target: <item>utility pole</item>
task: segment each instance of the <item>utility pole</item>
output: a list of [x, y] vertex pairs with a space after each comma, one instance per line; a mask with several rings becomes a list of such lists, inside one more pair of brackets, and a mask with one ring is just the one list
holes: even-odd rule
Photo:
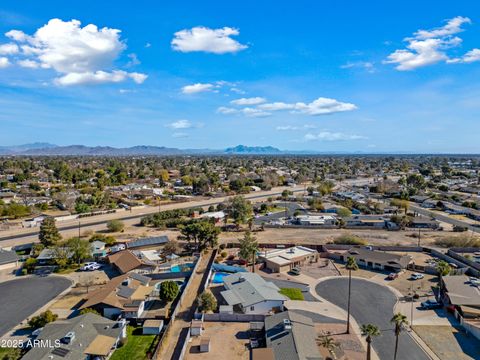
[[419, 227], [418, 232], [418, 247], [420, 247], [421, 234], [421, 230]]
[[78, 225], [78, 237], [80, 240], [81, 236], [81, 223], [79, 220]]

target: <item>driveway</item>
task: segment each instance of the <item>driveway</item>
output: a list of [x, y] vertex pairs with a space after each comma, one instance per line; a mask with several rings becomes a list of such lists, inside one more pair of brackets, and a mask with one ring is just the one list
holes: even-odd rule
[[50, 276], [48, 277], [31, 277], [9, 281], [0, 284], [1, 303], [0, 312], [0, 336], [2, 336], [25, 319], [33, 314], [64, 291], [71, 285], [71, 281], [65, 278], [56, 276]]
[[[372, 345], [381, 359], [393, 359], [393, 355], [395, 344], [394, 326], [389, 322], [393, 315], [393, 310], [397, 300], [396, 296], [386, 287], [363, 279], [352, 279], [351, 308], [351, 313], [359, 325], [370, 323], [377, 325], [381, 331], [381, 336], [374, 339]], [[329, 279], [319, 283], [315, 289], [318, 295], [345, 310], [347, 306], [348, 278], [343, 278]], [[397, 360], [428, 360], [429, 358], [411, 337], [405, 331], [400, 335]]]

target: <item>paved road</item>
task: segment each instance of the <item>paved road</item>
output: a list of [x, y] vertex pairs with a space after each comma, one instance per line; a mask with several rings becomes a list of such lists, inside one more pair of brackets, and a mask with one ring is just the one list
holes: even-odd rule
[[[381, 336], [374, 339], [372, 345], [379, 356], [381, 360], [388, 360], [393, 359], [395, 337], [393, 329], [393, 324], [389, 323], [393, 315], [393, 309], [396, 303], [396, 297], [389, 289], [384, 286], [360, 279], [352, 279], [352, 294], [351, 313], [359, 325], [370, 323], [377, 325], [381, 331]], [[322, 297], [340, 307], [346, 309], [347, 304], [348, 278], [338, 278], [324, 281], [318, 284], [315, 290]], [[399, 339], [398, 355], [397, 360], [428, 360], [429, 358], [417, 344], [408, 334], [407, 332], [403, 332]]]
[[71, 283], [68, 279], [56, 276], [50, 276], [48, 277], [32, 277], [12, 280], [4, 283], [0, 283], [0, 297], [1, 301], [0, 312], [0, 336], [2, 336], [25, 319], [30, 316], [49, 302], [69, 287]]
[[[158, 212], [158, 207], [146, 207], [148, 208], [137, 209], [131, 212], [121, 212], [80, 219], [82, 230], [98, 230], [104, 228], [108, 221], [114, 219], [124, 220], [124, 221], [140, 219], [146, 215]], [[0, 234], [0, 241], [11, 240], [16, 239], [21, 240], [17, 243], [24, 243], [30, 241], [34, 241], [38, 234], [39, 227], [32, 229], [19, 229], [3, 231]], [[221, 197], [204, 200], [200, 200], [163, 205], [160, 210], [168, 210], [184, 208], [190, 208], [205, 207], [218, 204], [228, 200], [231, 197]], [[254, 201], [274, 196], [280, 195], [285, 188], [296, 193], [304, 192], [304, 187], [299, 186], [295, 188], [287, 187], [276, 188], [270, 191], [264, 191], [245, 195], [245, 198]], [[79, 223], [79, 219], [71, 221], [60, 222], [56, 224], [60, 231], [65, 231], [78, 229]]]
[[470, 223], [455, 219], [446, 214], [444, 215], [437, 212], [433, 212], [429, 210], [410, 202], [409, 206], [411, 211], [412, 210], [420, 214], [425, 216], [432, 217], [443, 222], [458, 226], [465, 227], [474, 232], [480, 233], [480, 228], [471, 225]]

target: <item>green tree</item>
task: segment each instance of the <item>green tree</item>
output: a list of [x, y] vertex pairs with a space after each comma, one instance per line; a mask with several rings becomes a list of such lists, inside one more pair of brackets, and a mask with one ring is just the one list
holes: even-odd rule
[[114, 219], [107, 222], [107, 229], [111, 232], [121, 232], [123, 231], [125, 226], [123, 222], [119, 220]]
[[256, 254], [259, 249], [258, 244], [256, 237], [252, 236], [251, 231], [247, 231], [242, 239], [239, 239], [239, 257], [248, 261], [251, 260], [253, 263], [253, 267], [255, 266]]
[[27, 273], [32, 274], [37, 263], [37, 260], [34, 258], [27, 258], [23, 265], [23, 269], [26, 269]]
[[185, 225], [181, 229], [181, 234], [189, 243], [193, 242], [196, 248], [202, 250], [208, 247], [215, 247], [218, 242], [218, 236], [221, 230], [215, 226], [215, 225], [208, 221], [200, 221]]
[[91, 255], [91, 246], [88, 240], [82, 240], [78, 237], [74, 237], [74, 238], [69, 239], [66, 244], [69, 249], [71, 252], [72, 256], [72, 260], [80, 264], [83, 260], [88, 259]]
[[168, 280], [161, 283], [160, 287], [160, 291], [159, 295], [162, 300], [167, 301], [171, 301], [175, 299], [179, 292], [179, 288], [177, 283], [173, 281]]
[[367, 355], [366, 360], [371, 360], [371, 344], [373, 337], [378, 336], [380, 335], [380, 331], [378, 327], [376, 325], [370, 324], [363, 324], [361, 327], [361, 332], [363, 336], [366, 336], [367, 348]]
[[69, 262], [71, 256], [71, 252], [69, 248], [64, 245], [60, 245], [62, 246], [56, 246], [53, 248], [53, 252], [55, 259], [56, 264], [58, 265], [60, 269], [62, 269], [66, 268]]
[[347, 218], [351, 216], [352, 214], [352, 213], [349, 209], [342, 207], [340, 208], [338, 208], [337, 213], [338, 216], [342, 218]]
[[107, 235], [109, 236], [103, 234], [95, 233], [89, 238], [89, 242], [100, 241], [104, 242], [106, 245], [110, 246], [114, 245], [117, 241], [115, 237], [110, 235]]
[[443, 276], [445, 276], [449, 275], [452, 269], [450, 265], [445, 261], [443, 260], [437, 261], [436, 268], [439, 280], [439, 286], [441, 289], [442, 285], [442, 280]]
[[347, 329], [346, 333], [349, 334], [350, 332], [350, 313], [351, 293], [351, 275], [352, 271], [354, 271], [358, 270], [358, 266], [354, 257], [351, 256], [347, 258], [346, 264], [346, 268], [349, 272], [348, 288], [347, 309]]
[[404, 330], [405, 326], [408, 325], [408, 321], [406, 316], [401, 313], [396, 313], [389, 322], [394, 323], [395, 327], [394, 331], [396, 339], [395, 340], [394, 360], [396, 360], [397, 356], [398, 346], [398, 342], [401, 331]]
[[62, 238], [56, 226], [54, 217], [46, 217], [42, 222], [40, 226], [39, 239], [41, 243], [46, 247], [49, 247], [57, 244]]
[[251, 202], [247, 200], [242, 196], [239, 195], [234, 197], [231, 201], [231, 216], [236, 224], [245, 224], [252, 215], [253, 209]]
[[47, 324], [56, 320], [57, 320], [58, 316], [58, 315], [53, 313], [49, 310], [46, 310], [46, 311], [42, 313], [37, 316], [32, 317], [28, 322], [29, 326], [33, 329], [37, 329], [43, 327]]
[[215, 311], [217, 307], [217, 301], [214, 295], [209, 291], [205, 290], [202, 294], [199, 295], [197, 299], [197, 303], [199, 307], [202, 312], [213, 311]]

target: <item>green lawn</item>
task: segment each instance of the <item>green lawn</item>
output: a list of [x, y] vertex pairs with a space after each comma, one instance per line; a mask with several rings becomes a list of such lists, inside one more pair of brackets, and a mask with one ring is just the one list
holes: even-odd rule
[[304, 300], [304, 297], [300, 289], [296, 288], [281, 288], [279, 292], [283, 295], [287, 297], [292, 300]]
[[21, 358], [21, 350], [17, 348], [18, 349], [12, 348], [0, 347], [0, 359], [4, 359], [5, 358], [11, 360], [16, 360]]
[[142, 327], [136, 328], [128, 326], [127, 331], [127, 340], [126, 344], [119, 348], [115, 351], [110, 359], [113, 360], [143, 360], [147, 358], [146, 354], [154, 340], [155, 336], [153, 335], [142, 335]]

